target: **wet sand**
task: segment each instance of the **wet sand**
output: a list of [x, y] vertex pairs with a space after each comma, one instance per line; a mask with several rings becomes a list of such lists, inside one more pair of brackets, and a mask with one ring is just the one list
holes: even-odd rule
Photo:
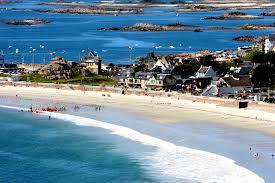
[[0, 96], [18, 97], [28, 99], [33, 99], [37, 100], [42, 99], [46, 99], [50, 101], [56, 101], [83, 104], [93, 104], [110, 106], [133, 113], [147, 117], [156, 122], [163, 123], [191, 122], [208, 123], [215, 123], [238, 128], [254, 130], [265, 133], [263, 134], [275, 135], [275, 116], [274, 105], [264, 105], [248, 104], [251, 106], [247, 109], [239, 109], [233, 105], [232, 101], [225, 102], [223, 100], [209, 103], [201, 98], [197, 97], [197, 100], [192, 100], [192, 97], [183, 97], [179, 98], [171, 97], [158, 97], [131, 95], [124, 95], [116, 93], [100, 92], [91, 91], [67, 90], [33, 87], [26, 87], [0, 86]]

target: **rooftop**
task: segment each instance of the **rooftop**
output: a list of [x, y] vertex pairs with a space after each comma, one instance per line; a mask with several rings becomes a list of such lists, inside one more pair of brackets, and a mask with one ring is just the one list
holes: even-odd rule
[[226, 83], [232, 87], [245, 86], [252, 86], [252, 84], [250, 80], [249, 76], [240, 76], [237, 78], [232, 77], [234, 76], [230, 76], [226, 77], [222, 77], [222, 78]]
[[275, 34], [270, 34], [268, 37], [269, 40], [271, 41], [275, 41]]
[[208, 66], [201, 66], [199, 70], [196, 72], [201, 73], [206, 73], [209, 68]]

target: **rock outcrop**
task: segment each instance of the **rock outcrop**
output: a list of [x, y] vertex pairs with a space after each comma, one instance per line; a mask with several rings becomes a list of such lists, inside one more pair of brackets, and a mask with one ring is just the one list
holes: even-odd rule
[[51, 64], [48, 65], [42, 68], [39, 72], [40, 75], [45, 78], [52, 80], [69, 79], [70, 79], [73, 77], [73, 73], [71, 65], [68, 64], [64, 59], [60, 57], [57, 57], [52, 60]]

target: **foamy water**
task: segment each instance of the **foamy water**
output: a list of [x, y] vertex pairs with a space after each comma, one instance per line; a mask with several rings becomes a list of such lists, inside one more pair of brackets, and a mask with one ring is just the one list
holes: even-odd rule
[[[163, 176], [172, 177], [179, 179], [197, 182], [212, 183], [216, 182], [223, 183], [260, 183], [265, 182], [261, 177], [249, 170], [236, 164], [234, 160], [212, 153], [176, 145], [170, 142], [165, 141], [139, 132], [130, 128], [88, 118], [66, 114], [44, 112], [39, 114], [47, 116], [51, 115], [51, 117], [75, 123], [75, 125], [96, 127], [109, 130], [111, 134], [117, 135], [145, 145], [152, 146], [156, 149], [152, 156], [145, 157], [154, 169]], [[0, 105], [0, 107], [25, 111], [29, 109], [9, 106]]]

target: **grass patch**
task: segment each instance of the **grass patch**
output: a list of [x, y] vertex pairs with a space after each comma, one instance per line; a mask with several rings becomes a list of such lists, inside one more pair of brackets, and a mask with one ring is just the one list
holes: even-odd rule
[[20, 75], [20, 81], [34, 82], [45, 83], [51, 83], [52, 81], [48, 79], [42, 77], [40, 74], [36, 73], [31, 73], [33, 74], [24, 74]]
[[90, 77], [84, 77], [80, 75], [78, 75], [71, 79], [51, 80], [44, 78], [39, 74], [38, 73], [34, 73], [32, 74], [24, 74], [20, 76], [20, 80], [22, 81], [26, 81], [42, 83], [48, 83], [67, 84], [74, 84], [78, 85], [82, 84], [87, 85], [105, 85], [112, 86], [116, 84], [117, 84], [117, 82], [107, 76], [97, 75]]
[[7, 77], [11, 75], [8, 74], [4, 74], [2, 73], [1, 72], [0, 77]]

